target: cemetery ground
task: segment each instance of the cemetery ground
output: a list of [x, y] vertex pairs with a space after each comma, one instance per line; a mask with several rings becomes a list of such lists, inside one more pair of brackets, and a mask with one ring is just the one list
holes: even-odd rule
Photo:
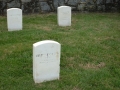
[[[7, 27], [7, 18], [4, 16], [0, 16], [0, 90], [120, 90], [120, 13], [91, 13], [87, 14], [79, 13], [72, 13], [72, 26], [68, 27], [59, 27], [57, 24], [57, 15], [52, 13], [53, 14], [45, 14], [23, 15], [23, 30], [17, 31], [8, 32]], [[60, 71], [60, 79], [58, 80], [50, 81], [38, 84], [35, 84], [33, 80], [33, 61], [32, 57], [33, 55], [32, 50], [33, 52], [32, 44], [43, 40], [53, 40], [58, 42], [61, 44], [61, 48]]]

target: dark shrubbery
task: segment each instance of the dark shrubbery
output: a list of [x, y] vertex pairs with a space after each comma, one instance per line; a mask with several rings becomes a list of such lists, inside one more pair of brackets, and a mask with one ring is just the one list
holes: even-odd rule
[[52, 12], [58, 9], [56, 8], [63, 5], [71, 6], [72, 8], [72, 10], [79, 11], [87, 11], [92, 12], [90, 11], [94, 12], [92, 11], [97, 12], [95, 11], [109, 12], [117, 12], [119, 11], [120, 13], [120, 0], [83, 0], [76, 2], [73, 0], [68, 0], [63, 2], [63, 0], [62, 1], [60, 0], [26, 0], [28, 1], [22, 0], [0, 0], [0, 14], [4, 14], [6, 11], [6, 9], [13, 8], [21, 8], [23, 11], [23, 13], [33, 13], [38, 12], [36, 13], [41, 12]]

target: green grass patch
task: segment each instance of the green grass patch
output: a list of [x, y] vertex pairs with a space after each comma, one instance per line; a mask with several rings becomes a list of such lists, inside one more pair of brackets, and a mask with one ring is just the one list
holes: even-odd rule
[[[7, 27], [7, 18], [4, 16], [0, 16], [0, 90], [120, 90], [120, 13], [90, 13], [86, 14], [76, 13], [72, 13], [72, 26], [68, 27], [59, 27], [57, 24], [57, 14], [23, 15], [23, 30], [17, 31], [8, 32]], [[36, 85], [33, 80], [32, 69], [32, 44], [42, 40], [54, 40], [61, 43], [62, 48], [61, 53], [60, 76], [60, 80], [56, 80], [42, 83]]]

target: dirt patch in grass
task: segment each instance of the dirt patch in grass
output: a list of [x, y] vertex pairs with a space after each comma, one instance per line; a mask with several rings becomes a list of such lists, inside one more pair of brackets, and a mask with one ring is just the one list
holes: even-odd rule
[[53, 29], [48, 25], [45, 26], [44, 24], [44, 26], [36, 24], [31, 24], [29, 25], [30, 26], [26, 25], [27, 28], [40, 29], [47, 31], [51, 31]]
[[51, 27], [45, 26], [41, 28], [46, 31], [51, 31], [53, 29], [49, 28]]
[[71, 90], [82, 90], [79, 88], [75, 87]]
[[100, 63], [96, 65], [91, 63], [83, 64], [79, 64], [79, 66], [85, 69], [97, 69], [105, 67], [105, 63], [104, 62], [100, 62]]

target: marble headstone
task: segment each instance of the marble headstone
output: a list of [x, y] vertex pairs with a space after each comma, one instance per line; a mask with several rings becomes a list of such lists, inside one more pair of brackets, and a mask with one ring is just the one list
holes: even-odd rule
[[7, 21], [8, 31], [11, 31], [22, 30], [22, 10], [18, 8], [10, 8], [12, 9], [8, 9], [7, 12]]
[[61, 26], [71, 26], [71, 7], [67, 6], [61, 6], [59, 7], [58, 8], [57, 13], [58, 17], [57, 15], [58, 21], [58, 25]]
[[60, 69], [60, 54], [61, 46], [58, 42], [50, 40], [44, 40], [46, 41], [41, 41], [33, 44], [33, 78], [35, 83], [39, 83], [47, 81], [55, 80], [59, 79]]

